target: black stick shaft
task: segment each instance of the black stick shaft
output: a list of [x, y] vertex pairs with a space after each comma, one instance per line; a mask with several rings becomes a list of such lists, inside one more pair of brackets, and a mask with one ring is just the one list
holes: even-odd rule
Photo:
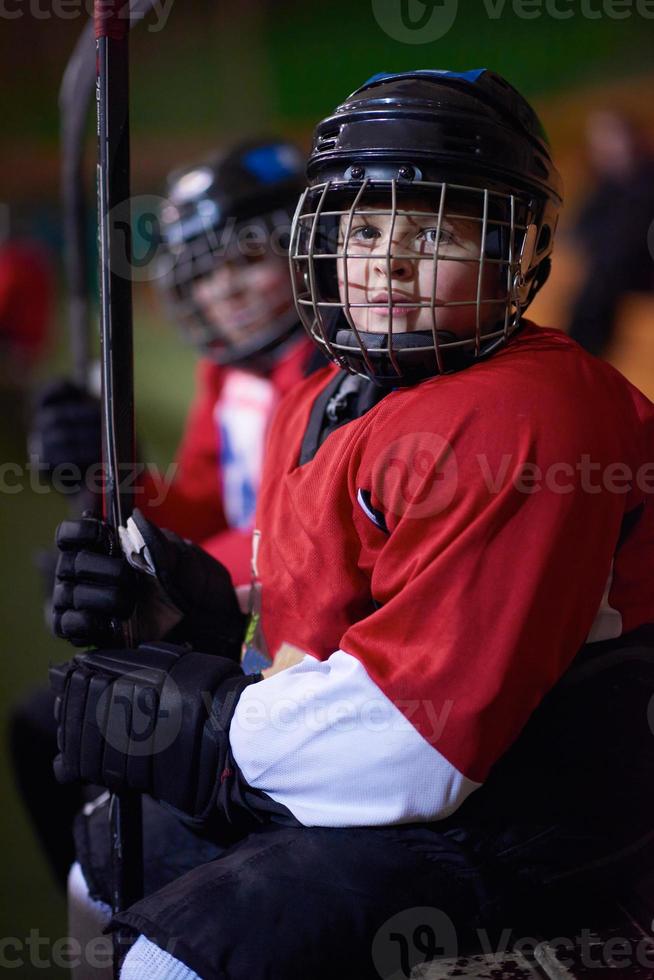
[[62, 165], [61, 178], [62, 212], [65, 253], [65, 265], [69, 302], [69, 330], [74, 379], [80, 387], [87, 388], [89, 381], [90, 351], [90, 315], [88, 271], [87, 228], [87, 212], [83, 171], [85, 126], [88, 116], [91, 96], [95, 89], [95, 40], [93, 34], [93, 24], [89, 23], [85, 28], [68, 63], [60, 88], [59, 101], [61, 116], [61, 153]]
[[129, 215], [129, 195], [128, 33], [121, 40], [103, 36], [97, 40], [98, 72], [98, 194], [100, 273], [100, 297], [103, 413], [103, 454], [105, 458], [105, 491], [106, 517], [115, 528], [124, 523], [133, 508], [130, 481], [124, 478], [134, 459], [134, 409], [133, 384], [132, 305], [131, 282], [125, 273], [130, 264], [131, 242]]
[[[130, 187], [128, 38], [129, 16], [124, 0], [95, 0], [98, 128], [98, 212], [99, 230], [104, 489], [103, 500], [105, 517], [114, 528], [125, 523], [132, 509], [131, 480], [125, 480], [134, 464], [134, 420], [131, 280], [124, 273], [130, 268], [131, 250], [129, 208]], [[114, 796], [110, 809], [112, 853], [112, 903], [114, 912], [122, 911], [141, 897], [143, 884], [141, 798], [136, 794], [125, 792]], [[116, 935], [114, 969], [117, 977], [124, 948], [120, 931]], [[133, 638], [128, 628], [125, 634], [125, 645], [133, 645]]]
[[[91, 356], [91, 306], [89, 298], [86, 185], [84, 172], [85, 138], [91, 101], [96, 89], [96, 42], [93, 22], [89, 22], [84, 28], [68, 61], [59, 92], [61, 153], [61, 191], [66, 280], [69, 300], [69, 334], [74, 380], [82, 387], [88, 387]], [[130, 28], [143, 19], [156, 0], [130, 0]]]

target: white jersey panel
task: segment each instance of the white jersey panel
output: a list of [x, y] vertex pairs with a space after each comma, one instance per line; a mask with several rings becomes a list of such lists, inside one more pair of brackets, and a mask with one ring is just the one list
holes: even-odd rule
[[[305, 826], [335, 826], [385, 825], [441, 819], [453, 812], [479, 784], [466, 778], [426, 740], [369, 677], [360, 661], [340, 649], [322, 662], [307, 654], [300, 663], [246, 688], [240, 698], [228, 733], [235, 760], [249, 784], [285, 806]], [[445, 725], [447, 718], [434, 716], [434, 726]]]
[[257, 496], [259, 488], [267, 427], [277, 398], [272, 382], [249, 372], [232, 370], [227, 377], [221, 396], [215, 407], [214, 416], [220, 437], [220, 468], [223, 486], [223, 504], [229, 527], [247, 530], [253, 527]]

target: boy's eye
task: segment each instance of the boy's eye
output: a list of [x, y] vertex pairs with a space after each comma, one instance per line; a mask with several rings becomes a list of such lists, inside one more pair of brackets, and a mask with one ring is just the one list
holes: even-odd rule
[[437, 227], [425, 228], [419, 233], [418, 238], [421, 239], [431, 245], [436, 245], [437, 241], [444, 244], [448, 244], [452, 242], [454, 237], [450, 231], [445, 227], [442, 226], [439, 235]]
[[350, 236], [351, 239], [359, 242], [371, 243], [381, 236], [378, 229], [371, 225], [365, 224], [367, 225], [361, 225], [352, 229]]

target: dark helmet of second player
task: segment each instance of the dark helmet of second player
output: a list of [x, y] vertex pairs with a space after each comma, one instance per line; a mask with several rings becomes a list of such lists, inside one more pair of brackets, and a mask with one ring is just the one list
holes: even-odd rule
[[[553, 239], [562, 202], [562, 187], [542, 126], [529, 104], [507, 81], [491, 71], [482, 69], [460, 73], [430, 70], [375, 75], [317, 126], [307, 168], [308, 184], [298, 208], [290, 245], [297, 309], [310, 335], [327, 356], [349, 371], [384, 382], [410, 382], [446, 371], [460, 369], [495, 351], [519, 328], [521, 316], [548, 276]], [[419, 257], [432, 263], [433, 285], [427, 297], [418, 290], [415, 303], [406, 303], [405, 317], [412, 307], [421, 315], [420, 327], [393, 332], [393, 296], [389, 285], [381, 301], [388, 304], [388, 325], [382, 330], [360, 326], [365, 307], [374, 308], [363, 290], [365, 302], [354, 302], [350, 277], [357, 268], [351, 233], [353, 220], [365, 221], [374, 212], [387, 216], [392, 232], [396, 219], [415, 216], [416, 203], [433, 214], [432, 245]], [[468, 306], [476, 328], [464, 339], [442, 326], [449, 303], [438, 298], [436, 279], [445, 258], [441, 232], [449, 218], [478, 222], [480, 247], [475, 259], [479, 274], [469, 297], [455, 299], [459, 307]], [[489, 316], [481, 296], [482, 278], [494, 263], [502, 299], [493, 299], [493, 323], [481, 323]], [[386, 256], [389, 280], [392, 249], [388, 243]]]
[[[304, 183], [305, 157], [296, 145], [281, 139], [254, 139], [242, 142], [201, 163], [174, 171], [167, 180], [166, 201], [159, 213], [160, 243], [156, 281], [173, 318], [202, 353], [221, 364], [261, 361], [267, 363], [280, 352], [299, 327], [287, 270], [287, 256], [292, 216]], [[211, 315], [211, 300], [201, 301], [199, 284], [209, 283], [219, 270], [232, 269], [235, 279], [251, 265], [276, 262], [279, 277], [285, 277], [275, 303], [267, 289], [256, 289], [256, 310], [247, 301], [226, 314]]]

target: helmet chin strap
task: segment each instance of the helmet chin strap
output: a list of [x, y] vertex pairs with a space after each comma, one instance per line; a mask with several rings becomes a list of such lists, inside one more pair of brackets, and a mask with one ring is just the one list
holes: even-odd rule
[[[392, 334], [393, 350], [406, 350], [427, 347], [433, 358], [433, 335], [431, 331], [413, 331]], [[388, 350], [388, 340], [389, 336], [388, 332], [378, 333], [360, 331], [359, 336], [367, 351]], [[360, 345], [355, 332], [350, 329], [339, 329], [336, 334], [336, 344], [360, 349]], [[458, 338], [451, 331], [438, 330], [437, 334], [439, 341], [444, 344], [455, 343]]]
[[[392, 339], [394, 356], [399, 360], [402, 374], [398, 376], [388, 352], [389, 333], [362, 332], [358, 335], [377, 370], [371, 379], [375, 385], [383, 387], [394, 387], [413, 384], [437, 375], [432, 331], [418, 331], [393, 334]], [[336, 333], [334, 344], [336, 349], [344, 355], [344, 361], [361, 374], [356, 355], [362, 350], [356, 332], [350, 329], [339, 329]], [[444, 344], [456, 342], [457, 337], [449, 331], [438, 331], [438, 339]], [[450, 349], [448, 359], [454, 367], [454, 358]], [[355, 357], [349, 358], [346, 349], [351, 350]], [[457, 358], [457, 367], [465, 366], [459, 360], [460, 354]]]
[[[388, 353], [389, 333], [375, 333], [361, 331], [359, 335], [366, 350], [379, 368], [379, 374], [371, 379], [379, 386], [410, 384], [436, 376], [433, 337], [432, 331], [414, 331], [392, 335], [393, 349], [401, 364], [403, 375], [399, 378], [392, 367]], [[469, 347], [451, 347], [441, 350], [447, 373], [460, 370], [488, 357], [506, 343], [504, 337], [500, 336], [481, 344], [480, 355], [474, 354], [474, 337]], [[361, 349], [356, 333], [352, 329], [341, 328], [336, 331], [334, 346], [349, 360], [345, 350], [349, 348], [355, 353]], [[437, 337], [442, 345], [455, 344], [462, 339], [450, 331], [438, 330]], [[519, 321], [514, 333], [519, 331], [524, 322]]]

